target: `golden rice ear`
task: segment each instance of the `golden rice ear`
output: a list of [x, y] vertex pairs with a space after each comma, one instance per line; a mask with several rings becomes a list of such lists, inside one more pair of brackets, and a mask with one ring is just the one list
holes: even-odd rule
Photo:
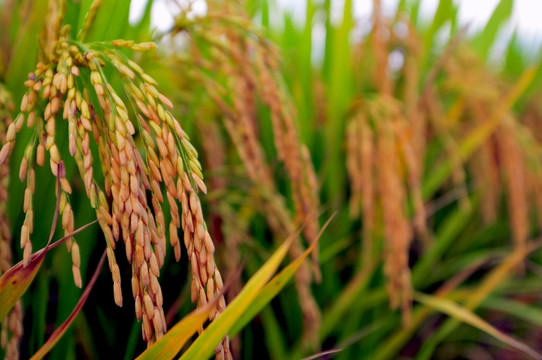
[[495, 160], [494, 141], [491, 141], [481, 146], [479, 153], [474, 156], [469, 164], [469, 168], [472, 174], [474, 185], [481, 193], [482, 198], [481, 205], [481, 212], [484, 220], [488, 225], [497, 220], [497, 213], [499, 209], [499, 202], [501, 186], [500, 171]]
[[[291, 184], [295, 210], [295, 214], [291, 217], [283, 201], [279, 201], [267, 208], [271, 210], [267, 218], [276, 235], [280, 238], [284, 233], [288, 234], [300, 224], [305, 223], [304, 235], [309, 243], [314, 242], [319, 229], [318, 217], [319, 205], [316, 176], [308, 153], [301, 142], [296, 128], [294, 107], [278, 73], [277, 58], [275, 51], [250, 25], [250, 21], [239, 23], [235, 26], [219, 17], [210, 17], [211, 21], [193, 29], [183, 29], [191, 34], [192, 53], [198, 57], [197, 64], [213, 74], [213, 78], [226, 79], [224, 83], [205, 77], [197, 77], [198, 82], [203, 84], [207, 93], [221, 112], [225, 127], [233, 142], [250, 179], [255, 186], [260, 187], [273, 199], [282, 198], [278, 192], [260, 140], [260, 129], [257, 104], [260, 100], [270, 111], [274, 145], [279, 158], [283, 163]], [[319, 317], [312, 314], [318, 309], [309, 289], [312, 277], [310, 271], [296, 280], [296, 286], [307, 288], [299, 291], [312, 298], [303, 302], [306, 324], [317, 325]], [[225, 12], [233, 12], [243, 18], [246, 16], [236, 7], [230, 4], [216, 4]], [[313, 254], [313, 273], [315, 280], [320, 279], [316, 248]], [[224, 33], [223, 42], [218, 42], [210, 34]], [[317, 326], [309, 328], [312, 335], [316, 334]]]
[[368, 269], [372, 266], [373, 250], [373, 239], [375, 235], [375, 223], [376, 219], [375, 204], [375, 178], [377, 170], [376, 166], [375, 157], [376, 152], [373, 132], [366, 116], [362, 111], [358, 111], [349, 121], [346, 137], [347, 147], [347, 169], [351, 186], [350, 208], [351, 216], [356, 218], [361, 216], [363, 223], [363, 258], [364, 268]]
[[[199, 305], [205, 305], [208, 297], [222, 290], [217, 287], [214, 249], [204, 221], [198, 191], [207, 192], [197, 152], [179, 123], [170, 112], [173, 103], [157, 90], [157, 83], [136, 64], [123, 56], [114, 46], [127, 46], [136, 51], [152, 49], [155, 45], [148, 43], [139, 44], [118, 39], [110, 46], [93, 48], [91, 44], [71, 43], [65, 28], [55, 30], [54, 50], [45, 63], [39, 63], [25, 84], [28, 89], [21, 103], [22, 114], [8, 127], [2, 156], [5, 161], [11, 151], [15, 138], [24, 121], [43, 135], [27, 146], [20, 169], [20, 178], [26, 180], [25, 203], [26, 218], [21, 231], [21, 242], [26, 258], [30, 255], [32, 246], [30, 241], [33, 225], [32, 195], [34, 191], [34, 158], [40, 166], [48, 152], [51, 171], [58, 180], [60, 195], [59, 210], [64, 231], [69, 234], [74, 229], [74, 213], [69, 201], [71, 186], [66, 174], [63, 157], [57, 145], [58, 136], [56, 132], [57, 126], [67, 126], [69, 135], [69, 159], [76, 163], [91, 205], [96, 211], [96, 215], [106, 238], [108, 262], [112, 274], [114, 302], [122, 307], [121, 275], [114, 251], [119, 241], [123, 243], [128, 262], [132, 264], [132, 290], [136, 306], [136, 316], [143, 321], [142, 331], [144, 340], [150, 344], [165, 333], [166, 329], [161, 288], [158, 279], [166, 251], [166, 226], [162, 209], [163, 196], [161, 186], [165, 188], [172, 220], [169, 234], [178, 259], [180, 252], [180, 242], [176, 232], [179, 227], [183, 227], [185, 244], [193, 269], [194, 298], [199, 296]], [[129, 109], [104, 76], [102, 68], [111, 65], [120, 75], [130, 104], [138, 104], [132, 110], [137, 117], [131, 118]], [[71, 238], [67, 245], [72, 254], [74, 280], [77, 286], [83, 286], [79, 268], [81, 257], [78, 244]], [[94, 173], [92, 147], [97, 147], [104, 178], [103, 184]], [[142, 157], [134, 142], [136, 127], [141, 135], [146, 159]], [[214, 313], [215, 318], [225, 308], [223, 299]], [[43, 118], [35, 116], [34, 108], [44, 108]], [[147, 194], [151, 194], [152, 210], [147, 201]], [[226, 338], [223, 347], [229, 352]]]
[[[366, 102], [363, 106], [356, 109], [349, 121], [346, 133], [347, 149], [347, 168], [351, 185], [352, 197], [351, 208], [352, 214], [359, 216], [363, 219], [363, 247], [364, 253], [363, 266], [368, 270], [373, 266], [373, 240], [382, 232], [385, 240], [384, 253], [384, 266], [391, 305], [394, 309], [401, 306], [404, 324], [408, 326], [411, 316], [412, 293], [410, 280], [409, 251], [413, 233], [407, 211], [407, 195], [412, 198], [415, 205], [414, 225], [420, 233], [425, 227], [425, 214], [419, 186], [417, 163], [412, 145], [406, 137], [407, 124], [397, 101], [389, 97], [383, 96]], [[377, 213], [375, 209], [378, 204], [383, 209]], [[377, 224], [382, 224], [382, 229], [377, 228]]]
[[[272, 64], [266, 61], [273, 58], [264, 46], [257, 54], [255, 66], [256, 65], [260, 79], [260, 93], [263, 101], [270, 109], [273, 128], [273, 136], [279, 159], [283, 161], [291, 182], [293, 196], [295, 208], [295, 220], [297, 224], [306, 223], [303, 233], [309, 243], [313, 243], [316, 239], [320, 227], [318, 221], [319, 203], [316, 177], [308, 151], [304, 150], [304, 146], [299, 139], [295, 123], [295, 111]], [[310, 290], [311, 275], [309, 268], [303, 264], [296, 275], [296, 286], [300, 295], [302, 311], [304, 315], [304, 343], [314, 342], [320, 323], [320, 312]], [[313, 275], [318, 282], [321, 277], [318, 262], [318, 246], [313, 252]], [[295, 245], [291, 247], [292, 252], [300, 249]]]
[[411, 137], [409, 137], [410, 129], [406, 119], [399, 113], [397, 113], [395, 134], [396, 133], [398, 147], [400, 151], [398, 155], [404, 163], [406, 170], [405, 174], [409, 195], [413, 204], [413, 228], [418, 236], [421, 240], [424, 247], [428, 248], [430, 244], [430, 235], [426, 223], [426, 212], [421, 190], [421, 183], [423, 159], [417, 158], [416, 150]]
[[499, 152], [506, 184], [508, 209], [511, 223], [512, 238], [514, 245], [518, 249], [523, 249], [526, 247], [529, 234], [529, 215], [526, 180], [527, 176], [527, 170], [524, 156], [520, 145], [516, 136], [517, 130], [514, 125], [514, 119], [510, 116], [506, 116], [500, 129], [498, 130], [496, 135], [499, 147]]
[[[535, 183], [529, 180], [536, 176], [536, 170], [530, 170], [531, 166], [527, 166], [529, 154], [525, 147], [533, 140], [523, 137], [526, 132], [512, 114], [508, 112], [502, 114], [502, 119], [498, 127], [487, 138], [469, 162], [474, 181], [483, 195], [482, 214], [487, 222], [494, 220], [497, 212], [500, 193], [504, 191], [507, 197], [508, 211], [511, 223], [511, 229], [514, 246], [519, 249], [525, 248], [529, 234], [529, 193], [534, 194], [533, 203], [537, 202], [537, 191]], [[462, 49], [446, 68], [449, 79], [448, 87], [453, 91], [459, 91], [462, 97], [458, 103], [462, 102], [463, 106], [457, 111], [468, 115], [469, 123], [462, 127], [469, 129], [491, 120], [487, 108], [497, 106], [506, 90], [505, 86], [492, 74], [486, 70], [482, 61], [466, 49]], [[539, 160], [533, 159], [532, 164], [533, 169], [540, 168]]]
[[232, 63], [231, 73], [233, 85], [232, 92], [237, 96], [234, 96], [233, 103], [234, 118], [224, 118], [226, 127], [236, 146], [250, 178], [268, 187], [273, 187], [273, 181], [271, 177], [271, 172], [265, 158], [264, 153], [259, 140], [256, 113], [256, 99], [254, 95], [255, 79], [253, 79], [254, 75], [250, 76], [244, 76], [253, 70], [246, 71], [246, 66], [242, 71], [239, 67], [235, 71]]
[[[0, 167], [0, 276], [10, 269], [13, 263], [11, 247], [11, 237], [10, 220], [7, 213], [8, 193], [9, 178], [10, 178], [9, 160], [6, 156]], [[0, 319], [0, 347], [4, 352], [6, 359], [15, 359], [19, 358], [19, 344], [23, 334], [22, 310], [21, 301], [18, 300], [8, 314], [2, 319]], [[9, 113], [13, 107], [10, 94], [4, 88], [0, 83], [0, 148], [7, 143], [7, 133], [12, 119]], [[20, 115], [11, 127], [11, 129], [19, 131], [22, 125], [22, 117]], [[23, 175], [26, 176], [27, 172], [27, 168], [21, 167]], [[33, 178], [29, 180], [33, 184]]]
[[421, 190], [421, 186], [424, 167], [427, 126], [427, 115], [421, 111], [419, 89], [420, 77], [420, 61], [422, 41], [416, 32], [415, 28], [408, 18], [403, 18], [402, 22], [406, 23], [408, 31], [404, 40], [405, 52], [405, 62], [403, 67], [404, 87], [404, 111], [398, 112], [398, 137], [403, 160], [406, 166], [408, 175], [407, 180], [409, 193], [414, 206], [414, 214], [413, 218], [416, 235], [422, 240], [422, 244], [427, 248], [430, 241], [430, 235], [426, 223], [426, 211]]
[[[384, 270], [388, 278], [388, 287], [392, 307], [402, 307], [405, 324], [410, 320], [411, 299], [410, 270], [408, 265], [409, 249], [412, 233], [406, 213], [406, 196], [403, 182], [401, 178], [396, 143], [396, 139], [394, 135], [392, 118], [381, 117], [374, 119], [377, 133], [377, 160], [379, 165], [378, 176], [378, 193], [382, 206], [385, 240], [386, 238]], [[385, 102], [381, 105], [387, 106]]]

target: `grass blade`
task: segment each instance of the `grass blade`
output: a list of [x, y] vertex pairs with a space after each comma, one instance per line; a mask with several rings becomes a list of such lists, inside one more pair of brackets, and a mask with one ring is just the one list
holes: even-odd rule
[[[495, 268], [489, 273], [475, 290], [470, 292], [468, 297], [464, 304], [465, 308], [472, 311], [476, 308], [501, 284], [512, 275], [513, 271], [525, 258], [528, 254], [541, 246], [541, 242], [534, 242], [530, 247], [516, 250], [509, 255]], [[436, 346], [455, 330], [460, 323], [456, 319], [450, 318], [442, 324], [434, 334], [426, 339], [418, 354], [417, 359], [430, 359]]]
[[242, 315], [251, 309], [254, 301], [257, 297], [261, 290], [273, 275], [286, 255], [289, 248], [299, 235], [298, 231], [288, 238], [275, 252], [271, 257], [247, 283], [240, 293], [230, 304], [223, 313], [210, 324], [208, 328], [204, 331], [181, 357], [182, 360], [199, 359], [205, 359], [212, 355], [216, 346], [223, 338]]
[[165, 359], [173, 359], [196, 331], [200, 329], [208, 318], [213, 308], [216, 304], [213, 302], [204, 307], [195, 310], [181, 320], [160, 339], [152, 346], [143, 352], [137, 359], [139, 360], [154, 359], [158, 360]]
[[258, 294], [250, 306], [235, 323], [231, 329], [230, 334], [232, 337], [236, 334], [255, 316], [279, 293], [290, 280], [313, 249], [323, 232], [329, 224], [333, 217], [333, 215], [322, 228], [316, 239], [304, 253], [291, 263], [269, 282]]
[[516, 300], [499, 297], [488, 297], [481, 305], [481, 307], [492, 310], [502, 312], [535, 325], [538, 326], [542, 326], [542, 311], [537, 305], [530, 305]]
[[52, 244], [49, 243], [54, 233], [58, 208], [58, 203], [55, 215], [55, 219], [48, 245], [44, 248], [34, 253], [29, 260], [29, 264], [25, 267], [22, 260], [12, 267], [0, 277], [0, 318], [3, 318], [10, 310], [19, 298], [24, 294], [35, 277], [47, 253], [73, 236], [95, 223], [97, 220], [85, 225]]
[[514, 0], [501, 0], [497, 6], [488, 22], [484, 27], [482, 32], [477, 36], [472, 46], [479, 51], [483, 58], [487, 59], [489, 51], [495, 40], [499, 30], [504, 23], [509, 19], [512, 13], [513, 9]]
[[542, 360], [542, 355], [538, 353], [533, 349], [524, 343], [500, 331], [471, 311], [448, 299], [439, 298], [416, 292], [414, 295], [414, 299], [419, 302], [458, 320], [468, 324], [479, 329], [487, 334], [492, 336], [506, 344], [528, 355], [534, 359]]
[[105, 261], [105, 250], [94, 273], [92, 278], [86, 288], [74, 309], [67, 319], [54, 331], [44, 345], [40, 348], [38, 352], [32, 356], [31, 360], [38, 360], [43, 358], [54, 346], [62, 337], [66, 332], [73, 321], [83, 307], [96, 281]]
[[11, 50], [12, 56], [7, 68], [5, 82], [13, 95], [14, 99], [20, 99], [25, 91], [25, 87], [21, 79], [25, 79], [28, 73], [33, 69], [38, 53], [38, 48], [36, 45], [37, 40], [45, 20], [44, 14], [47, 13], [48, 1], [44, 0], [32, 1], [32, 10], [28, 17], [21, 19], [21, 25], [18, 31], [19, 34]]
[[450, 19], [453, 14], [453, 4], [451, 0], [441, 0], [434, 16], [433, 21], [429, 30], [425, 35], [424, 44], [425, 42], [425, 49], [431, 49], [432, 45], [435, 40], [435, 35], [442, 26]]

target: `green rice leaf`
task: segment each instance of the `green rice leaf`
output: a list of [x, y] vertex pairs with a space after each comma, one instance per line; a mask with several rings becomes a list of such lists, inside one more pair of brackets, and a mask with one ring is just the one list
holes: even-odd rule
[[489, 51], [494, 43], [500, 29], [512, 15], [514, 0], [501, 0], [495, 9], [491, 17], [482, 30], [476, 37], [473, 43], [473, 47], [482, 55], [482, 57], [487, 59]]

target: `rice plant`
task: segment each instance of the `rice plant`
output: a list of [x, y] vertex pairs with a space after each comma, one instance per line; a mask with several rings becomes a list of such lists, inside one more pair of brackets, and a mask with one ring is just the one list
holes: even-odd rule
[[7, 0], [0, 3], [0, 355], [8, 359], [26, 358], [257, 359], [542, 358], [538, 337], [542, 323], [540, 231], [542, 224], [542, 110], [537, 101], [542, 84], [539, 57], [529, 56], [515, 33], [497, 60], [493, 48], [512, 13], [514, 0], [501, 0], [482, 30], [474, 31], [459, 23], [458, 5], [451, 0], [440, 0], [434, 16], [422, 19], [419, 0], [403, 0], [390, 15], [379, 0], [373, 0], [370, 18], [354, 18], [355, 1], [307, 1], [303, 19], [281, 10], [275, 1], [166, 1], [174, 21], [162, 33], [151, 26], [153, 1], [147, 1], [140, 19], [129, 22], [130, 2], [113, 0]]

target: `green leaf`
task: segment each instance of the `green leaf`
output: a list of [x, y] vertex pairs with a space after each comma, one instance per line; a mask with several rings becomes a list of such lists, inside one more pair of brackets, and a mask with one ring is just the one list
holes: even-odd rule
[[126, 33], [130, 30], [129, 17], [130, 1], [118, 0], [102, 1], [98, 9], [87, 36], [85, 37], [85, 41], [109, 41], [120, 38], [124, 38]]
[[86, 288], [74, 309], [67, 319], [54, 331], [44, 345], [40, 348], [38, 352], [32, 356], [31, 360], [38, 360], [43, 358], [56, 344], [62, 337], [66, 332], [73, 321], [83, 307], [96, 281], [105, 261], [106, 252], [104, 251], [100, 261], [94, 273], [92, 278]]
[[73, 24], [77, 26], [77, 33], [80, 29], [79, 28], [84, 24], [86, 16], [92, 4], [95, 0], [82, 0], [80, 6], [79, 18], [78, 19], [77, 24]]
[[17, 40], [11, 49], [12, 55], [11, 59], [7, 68], [5, 81], [8, 88], [11, 92], [16, 103], [21, 99], [26, 89], [23, 82], [27, 80], [27, 74], [33, 70], [36, 62], [38, 51], [38, 40], [40, 32], [44, 23], [48, 7], [48, 0], [37, 0], [32, 2], [32, 9], [28, 18], [22, 19], [21, 25], [18, 30]]
[[451, 17], [450, 38], [453, 38], [454, 34], [458, 33], [460, 29], [459, 8], [459, 4], [452, 4]]
[[516, 30], [513, 35], [508, 45], [505, 61], [505, 70], [508, 76], [517, 76], [525, 67], [524, 59], [523, 59], [521, 46], [518, 42], [518, 35]]
[[446, 22], [452, 18], [453, 14], [453, 5], [452, 0], [441, 0], [434, 16], [433, 21], [430, 28], [426, 33], [424, 38], [425, 48], [428, 53], [431, 48], [435, 38], [435, 35], [438, 31]]
[[410, 14], [411, 20], [413, 24], [418, 24], [419, 18], [419, 12], [421, 4], [421, 0], [414, 0], [410, 5]]
[[[473, 310], [477, 307], [499, 286], [504, 283], [506, 279], [510, 278], [517, 266], [522, 262], [529, 253], [540, 247], [540, 244], [530, 244], [529, 248], [518, 248], [504, 259], [497, 267], [492, 270], [474, 290], [469, 293], [464, 305], [467, 310]], [[452, 318], [441, 324], [437, 331], [425, 339], [424, 343], [417, 356], [416, 359], [430, 359], [436, 347], [442, 341], [457, 328], [460, 323], [456, 320]]]
[[266, 333], [265, 340], [266, 345], [269, 350], [269, 357], [274, 360], [286, 359], [286, 351], [287, 347], [286, 338], [284, 331], [284, 324], [280, 323], [271, 307], [265, 307], [260, 314], [263, 330]]
[[473, 47], [486, 59], [487, 59], [489, 51], [495, 40], [499, 30], [504, 23], [509, 19], [512, 13], [513, 9], [514, 0], [501, 0], [495, 9], [491, 17], [482, 30], [476, 37], [473, 43]]
[[[324, 187], [332, 208], [336, 210], [341, 208], [344, 201], [344, 191], [346, 179], [343, 158], [344, 130], [344, 117], [353, 94], [352, 75], [351, 68], [352, 63], [349, 39], [354, 24], [352, 6], [352, 0], [346, 0], [344, 4], [342, 24], [326, 37], [326, 59], [329, 63], [329, 72], [327, 80], [327, 92], [328, 96], [327, 117], [324, 133], [326, 137], [326, 146], [320, 149], [325, 150], [323, 156], [325, 157], [322, 172], [325, 179]], [[327, 43], [328, 38], [332, 40], [329, 48]]]
[[427, 275], [443, 256], [467, 225], [473, 219], [473, 211], [477, 208], [479, 201], [479, 196], [473, 196], [470, 200], [471, 206], [467, 208], [459, 206], [452, 212], [448, 214], [440, 228], [439, 228], [434, 241], [429, 249], [425, 252], [424, 256], [417, 261], [412, 270], [412, 282], [417, 289], [427, 284], [428, 277]]
[[148, 1], [141, 19], [135, 26], [134, 30], [136, 34], [135, 40], [140, 41], [151, 41], [152, 37], [150, 36], [151, 18], [151, 12], [153, 5], [153, 0], [148, 0]]
[[481, 305], [481, 307], [502, 312], [513, 316], [537, 326], [542, 326], [542, 310], [536, 305], [531, 305], [510, 299], [498, 297], [488, 297]]
[[407, 10], [407, 1], [405, 0], [400, 0], [398, 5], [397, 8], [397, 13], [406, 12]]
[[414, 294], [414, 299], [419, 302], [434, 309], [446, 314], [451, 317], [477, 328], [489, 335], [522, 352], [534, 359], [542, 360], [542, 355], [538, 353], [533, 349], [524, 343], [500, 331], [471, 311], [450, 300], [442, 298], [439, 298], [416, 292]]
[[229, 333], [233, 337], [275, 297], [292, 278], [303, 262], [312, 251], [316, 242], [314, 242], [306, 251], [277, 275], [259, 292], [250, 305], [250, 307], [243, 313], [241, 315], [234, 324]]

